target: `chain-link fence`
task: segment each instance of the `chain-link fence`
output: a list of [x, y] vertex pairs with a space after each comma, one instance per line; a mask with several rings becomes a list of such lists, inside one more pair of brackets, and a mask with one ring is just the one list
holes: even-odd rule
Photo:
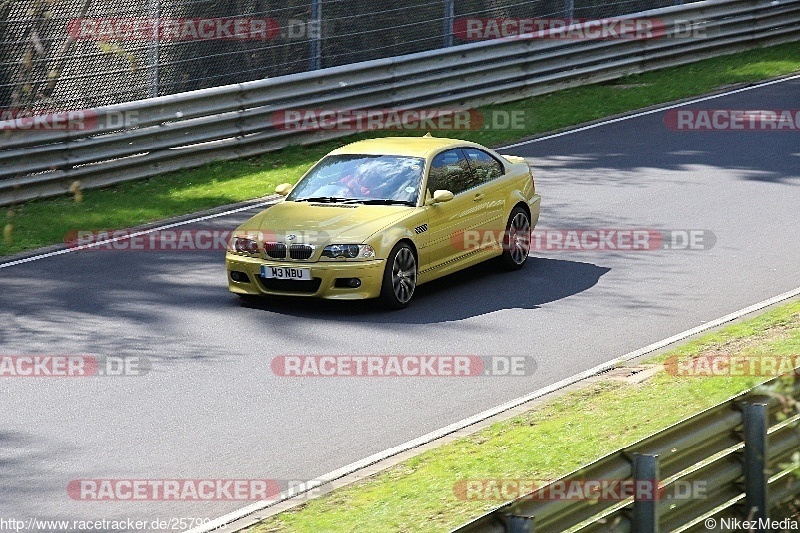
[[123, 0], [0, 0], [0, 110], [62, 110], [86, 108], [277, 76], [373, 59], [425, 51], [547, 27], [562, 20], [607, 18], [680, 3], [673, 0], [622, 0], [615, 2], [592, 0], [411, 0], [401, 3], [382, 3], [369, 0]]

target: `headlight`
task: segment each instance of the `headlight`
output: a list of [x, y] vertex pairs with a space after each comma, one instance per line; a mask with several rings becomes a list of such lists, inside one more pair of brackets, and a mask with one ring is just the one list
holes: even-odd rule
[[326, 246], [322, 253], [322, 257], [335, 258], [346, 258], [350, 259], [357, 258], [373, 258], [375, 255], [375, 251], [373, 247], [369, 245], [343, 244], [334, 244]]
[[241, 253], [256, 254], [258, 253], [258, 245], [257, 241], [252, 239], [241, 237], [234, 237], [231, 241], [230, 249], [233, 251]]

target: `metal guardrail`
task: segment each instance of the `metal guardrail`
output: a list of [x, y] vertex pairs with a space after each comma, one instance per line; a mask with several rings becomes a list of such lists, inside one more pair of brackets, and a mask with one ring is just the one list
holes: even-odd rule
[[[780, 420], [781, 401], [775, 396], [758, 394], [759, 387], [678, 423], [631, 446], [612, 453], [576, 471], [496, 509], [456, 529], [453, 533], [529, 533], [535, 531], [625, 532], [648, 533], [663, 531], [709, 531], [703, 522], [712, 517], [718, 525], [725, 518], [757, 520], [766, 516], [777, 504], [800, 493], [800, 480], [787, 465], [800, 448], [800, 414]], [[567, 483], [578, 480], [604, 480], [659, 481], [666, 487], [678, 483], [689, 485], [702, 482], [707, 489], [703, 498], [629, 498], [623, 501], [547, 499], [548, 490], [557, 482]], [[800, 381], [795, 379], [794, 386], [783, 395], [800, 401]], [[777, 377], [763, 386], [775, 386]]]
[[[269, 122], [274, 112], [295, 109], [399, 109], [430, 108], [464, 109], [491, 102], [509, 101], [565, 88], [681, 64], [762, 45], [800, 40], [800, 0], [708, 0], [635, 14], [624, 18], [654, 18], [663, 21], [667, 30], [663, 39], [566, 40], [545, 38], [555, 30], [544, 31], [539, 38], [515, 37], [479, 42], [426, 52], [109, 106], [90, 110], [97, 124], [83, 130], [0, 130], [0, 205], [66, 193], [76, 180], [84, 189], [152, 176], [213, 161], [253, 156], [290, 145], [307, 144], [352, 133], [340, 130], [300, 131], [278, 128]], [[674, 25], [690, 21], [703, 32], [690, 38], [676, 38]], [[132, 121], [121, 128], [120, 118]]]

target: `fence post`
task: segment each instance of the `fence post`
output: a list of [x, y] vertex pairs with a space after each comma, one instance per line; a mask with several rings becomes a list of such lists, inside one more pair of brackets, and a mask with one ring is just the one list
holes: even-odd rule
[[768, 422], [767, 417], [767, 405], [763, 403], [744, 403], [744, 475], [746, 512], [749, 520], [767, 519], [767, 483], [766, 462]]
[[[634, 496], [632, 529], [634, 533], [658, 533], [657, 503], [659, 479], [658, 455], [634, 453], [633, 459]], [[640, 493], [646, 491], [649, 495]]]
[[445, 48], [454, 46], [454, 38], [453, 34], [454, 28], [454, 0], [444, 0], [443, 36], [443, 45]]
[[153, 38], [148, 41], [147, 52], [147, 66], [149, 86], [148, 89], [148, 96], [152, 98], [159, 96], [160, 84], [159, 60], [160, 58], [160, 0], [148, 0], [148, 14], [149, 22], [154, 26]]
[[310, 49], [310, 70], [317, 70], [322, 68], [322, 0], [311, 0], [311, 20], [307, 26], [309, 31]]
[[564, 5], [564, 16], [567, 22], [571, 22], [574, 17], [574, 0], [565, 0]]

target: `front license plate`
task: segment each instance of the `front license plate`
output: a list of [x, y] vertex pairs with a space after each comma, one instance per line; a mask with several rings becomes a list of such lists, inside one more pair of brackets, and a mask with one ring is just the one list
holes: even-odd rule
[[271, 267], [263, 265], [261, 267], [261, 275], [263, 278], [296, 280], [311, 280], [311, 273], [310, 269], [306, 269], [289, 267]]

